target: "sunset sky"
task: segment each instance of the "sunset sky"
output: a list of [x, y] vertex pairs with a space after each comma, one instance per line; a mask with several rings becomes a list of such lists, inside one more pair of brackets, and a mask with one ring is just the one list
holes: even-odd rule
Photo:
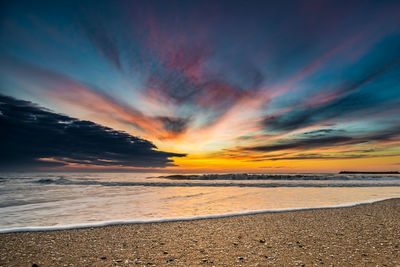
[[400, 2], [396, 1], [47, 1], [2, 1], [0, 8], [0, 116], [1, 139], [0, 170], [119, 170], [189, 172], [334, 172], [342, 170], [400, 170]]

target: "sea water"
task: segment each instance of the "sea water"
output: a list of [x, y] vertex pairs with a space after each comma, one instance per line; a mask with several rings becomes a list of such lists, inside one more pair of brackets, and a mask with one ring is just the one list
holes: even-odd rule
[[177, 180], [159, 177], [166, 174], [150, 173], [1, 173], [0, 178], [0, 232], [28, 230], [61, 229], [111, 224], [176, 220], [226, 216], [261, 212], [345, 206], [391, 198], [400, 197], [400, 175], [297, 174], [263, 175], [260, 179], [250, 180], [248, 175], [234, 175], [213, 176], [213, 180], [182, 177]]

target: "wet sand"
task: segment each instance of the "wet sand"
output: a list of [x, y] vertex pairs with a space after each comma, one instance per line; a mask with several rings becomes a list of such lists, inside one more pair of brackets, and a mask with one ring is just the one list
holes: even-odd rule
[[345, 208], [324, 209], [237, 216], [224, 218], [157, 223], [122, 225], [93, 228], [38, 232], [25, 232], [0, 234], [0, 266], [75, 266], [195, 266], [199, 265], [212, 266], [349, 266], [400, 266], [400, 199], [393, 199], [370, 204], [366, 204]]

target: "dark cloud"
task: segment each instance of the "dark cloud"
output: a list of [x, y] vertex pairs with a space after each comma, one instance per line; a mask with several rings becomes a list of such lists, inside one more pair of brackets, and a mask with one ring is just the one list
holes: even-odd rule
[[400, 126], [393, 126], [391, 128], [377, 132], [364, 135], [355, 136], [337, 135], [328, 136], [322, 135], [312, 135], [308, 136], [308, 133], [306, 133], [299, 137], [299, 136], [294, 139], [288, 140], [284, 140], [279, 143], [275, 143], [267, 145], [248, 147], [242, 148], [242, 150], [258, 151], [263, 152], [271, 152], [285, 150], [305, 150], [324, 147], [336, 147], [361, 144], [370, 142], [374, 142], [395, 141], [400, 140]]
[[156, 118], [163, 123], [164, 130], [165, 129], [173, 133], [178, 134], [183, 132], [187, 129], [189, 121], [189, 119], [185, 118], [178, 118], [163, 116], [159, 117]]
[[355, 141], [352, 137], [344, 136], [332, 136], [328, 137], [300, 139], [284, 143], [281, 143], [268, 145], [251, 147], [249, 148], [245, 148], [245, 150], [249, 150], [266, 152], [270, 152], [291, 149], [308, 149], [327, 146], [336, 146], [340, 145], [351, 144]]
[[270, 160], [274, 161], [285, 160], [304, 160], [327, 159], [325, 160], [334, 159], [354, 159], [363, 158], [380, 157], [384, 157], [381, 155], [377, 155], [359, 154], [355, 154], [339, 156], [331, 155], [333, 156], [327, 155], [313, 153], [309, 153], [311, 154], [301, 154], [290, 157], [272, 158], [267, 159]]
[[359, 90], [365, 85], [384, 74], [400, 65], [400, 60], [397, 60], [378, 68], [364, 76], [363, 78], [356, 82], [337, 88], [335, 92], [338, 96], [322, 104], [297, 108], [281, 115], [272, 115], [264, 118], [263, 123], [267, 130], [279, 132], [286, 131], [291, 131], [303, 128], [308, 126], [326, 122], [333, 119], [342, 118], [348, 119], [351, 116], [362, 114], [367, 111], [372, 113], [376, 109], [380, 109], [380, 106], [386, 103], [391, 104], [391, 107], [395, 107], [399, 104], [389, 93], [380, 95], [375, 88], [368, 90]]
[[334, 133], [343, 132], [345, 131], [341, 130], [332, 129], [326, 128], [328, 129], [321, 129], [308, 132], [303, 133], [303, 135], [325, 135]]
[[365, 139], [373, 141], [396, 141], [400, 139], [400, 126], [398, 125], [396, 126], [394, 126], [388, 130], [370, 134], [364, 137]]
[[[173, 161], [168, 158], [185, 156], [182, 154], [170, 153], [156, 150], [156, 146], [149, 141], [87, 121], [80, 120], [51, 112], [30, 102], [18, 100], [7, 96], [0, 95], [0, 126], [2, 130], [0, 134], [1, 141], [0, 164], [0, 169], [23, 169], [60, 166], [70, 163], [75, 163], [98, 166], [139, 167], [163, 167], [173, 165]], [[55, 162], [40, 160], [44, 158], [52, 158]]]
[[347, 150], [343, 152], [350, 153], [368, 153], [375, 152], [378, 150], [376, 149], [356, 149], [352, 150]]
[[287, 153], [282, 153], [268, 154], [261, 156], [253, 156], [252, 159], [246, 160], [244, 161], [249, 162], [260, 162], [268, 160], [271, 158], [276, 158], [281, 157], [283, 156], [293, 154], [289, 152], [285, 152]]

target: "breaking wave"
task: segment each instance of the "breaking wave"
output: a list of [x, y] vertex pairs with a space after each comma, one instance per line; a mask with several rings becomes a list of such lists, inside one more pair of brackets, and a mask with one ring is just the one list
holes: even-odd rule
[[400, 185], [399, 181], [380, 181], [374, 182], [368, 181], [368, 183], [359, 181], [342, 182], [314, 183], [303, 183], [299, 182], [295, 183], [290, 183], [290, 181], [284, 182], [274, 182], [252, 183], [244, 183], [232, 182], [228, 183], [208, 182], [199, 182], [193, 183], [189, 181], [181, 182], [113, 182], [90, 180], [81, 181], [77, 180], [70, 180], [62, 178], [51, 179], [48, 178], [42, 179], [33, 182], [45, 185], [55, 184], [56, 185], [73, 185], [96, 186], [134, 186], [157, 187], [261, 187], [265, 188], [288, 187], [395, 187]]

